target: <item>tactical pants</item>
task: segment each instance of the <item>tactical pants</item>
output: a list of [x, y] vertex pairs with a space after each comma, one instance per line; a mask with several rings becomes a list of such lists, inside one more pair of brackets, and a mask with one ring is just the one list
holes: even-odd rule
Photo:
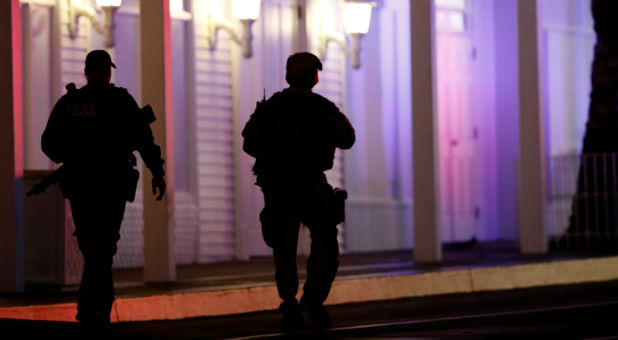
[[81, 322], [102, 321], [108, 321], [114, 298], [114, 291], [112, 275], [112, 262], [117, 250], [116, 244], [120, 237], [119, 232], [124, 213], [126, 200], [122, 194], [89, 192], [91, 193], [74, 194], [70, 199], [73, 218], [76, 228], [75, 234], [77, 238], [79, 248], [84, 258], [84, 267], [78, 295], [78, 314], [76, 318]]
[[273, 249], [274, 261], [276, 272], [275, 277], [279, 295], [283, 301], [295, 301], [299, 284], [296, 261], [299, 230], [301, 221], [310, 229], [311, 249], [307, 264], [307, 279], [304, 286], [301, 302], [308, 304], [322, 304], [326, 299], [336, 275], [338, 267], [339, 246], [337, 239], [338, 230], [331, 216], [332, 203], [332, 187], [324, 181], [298, 189], [282, 188], [264, 188], [265, 207], [260, 215], [265, 241]]

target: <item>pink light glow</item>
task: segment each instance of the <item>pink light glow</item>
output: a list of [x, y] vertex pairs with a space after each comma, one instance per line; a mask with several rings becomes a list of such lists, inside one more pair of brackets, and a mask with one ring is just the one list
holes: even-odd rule
[[19, 0], [11, 0], [12, 34], [11, 44], [13, 83], [13, 122], [14, 126], [13, 130], [14, 146], [14, 175], [17, 179], [23, 177], [24, 160], [23, 137], [23, 116], [22, 83], [21, 28], [21, 17]]

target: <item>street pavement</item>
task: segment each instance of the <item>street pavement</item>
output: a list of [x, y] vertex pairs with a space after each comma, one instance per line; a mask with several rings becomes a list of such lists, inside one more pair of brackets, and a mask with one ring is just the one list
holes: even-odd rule
[[297, 332], [283, 333], [279, 327], [279, 314], [274, 311], [235, 315], [168, 321], [114, 323], [105, 334], [84, 334], [76, 323], [0, 319], [0, 339], [89, 339], [94, 338], [117, 339], [248, 339], [406, 339], [585, 339], [589, 340], [618, 339], [618, 308], [617, 281], [559, 286], [549, 286], [529, 289], [448, 295], [328, 306], [334, 321], [332, 328], [325, 330], [318, 329], [305, 314], [305, 326]]

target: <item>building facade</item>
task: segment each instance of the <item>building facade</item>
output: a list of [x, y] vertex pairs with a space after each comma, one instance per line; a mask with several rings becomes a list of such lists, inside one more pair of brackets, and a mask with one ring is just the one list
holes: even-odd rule
[[[9, 120], [18, 132], [11, 144], [17, 152], [2, 156], [18, 163], [7, 175], [6, 184], [25, 178], [26, 187], [14, 186], [15, 207], [7, 203], [2, 208], [14, 222], [11, 250], [21, 267], [10, 277], [24, 276], [34, 282], [37, 276], [27, 264], [45, 255], [33, 251], [37, 230], [43, 230], [50, 217], [32, 211], [51, 204], [23, 197], [29, 178], [36, 178], [37, 172], [55, 168], [40, 150], [40, 138], [53, 104], [63, 94], [66, 83], [85, 84], [82, 62], [90, 49], [107, 49], [118, 68], [113, 73], [112, 82], [129, 90], [141, 106], [151, 103], [144, 101], [144, 73], [168, 68], [171, 76], [163, 82], [171, 88], [164, 117], [167, 154], [173, 156], [173, 192], [166, 204], [170, 213], [164, 222], [172, 236], [162, 236], [170, 245], [167, 256], [177, 265], [246, 259], [271, 253], [262, 241], [258, 216], [263, 200], [251, 173], [253, 159], [242, 152], [240, 131], [259, 100], [285, 88], [285, 63], [288, 56], [297, 51], [317, 52], [325, 47], [324, 66], [316, 92], [332, 100], [349, 117], [356, 130], [357, 142], [351, 150], [337, 153], [335, 166], [327, 175], [332, 184], [348, 189], [347, 220], [340, 227], [340, 247], [343, 252], [387, 251], [415, 248], [421, 260], [440, 261], [440, 244], [449, 242], [507, 240], [521, 243], [524, 252], [546, 251], [550, 212], [566, 208], [563, 202], [545, 200], [547, 157], [578, 153], [586, 115], [594, 36], [588, 0], [375, 0], [369, 31], [360, 38], [359, 68], [353, 67], [350, 53], [336, 43], [321, 44], [325, 34], [343, 36], [349, 50], [352, 39], [344, 31], [343, 0], [262, 0], [259, 16], [252, 25], [251, 56], [247, 57], [228, 30], [212, 30], [212, 22], [229, 20], [236, 35], [242, 35], [242, 26], [234, 17], [229, 0], [124, 0], [114, 14], [113, 47], [85, 15], [78, 19], [76, 32], [70, 32], [72, 2], [91, 8], [101, 23], [105, 17], [94, 0], [7, 0], [11, 19], [20, 23], [2, 38], [22, 43], [11, 60], [18, 63], [22, 82], [11, 81], [12, 87], [19, 87], [23, 97], [10, 101], [22, 109]], [[145, 267], [144, 218], [148, 185], [126, 209], [115, 267]], [[160, 19], [142, 16], [144, 6], [170, 6], [161, 28], [169, 30], [169, 45], [161, 50], [171, 56], [171, 62], [160, 66], [150, 60], [143, 43], [161, 33], [144, 31], [144, 22]], [[66, 261], [75, 261], [67, 272], [79, 270], [79, 258], [71, 237], [71, 222], [66, 203], [58, 202], [46, 213], [64, 212], [50, 235], [62, 230]], [[308, 233], [302, 231], [300, 252], [309, 252]]]

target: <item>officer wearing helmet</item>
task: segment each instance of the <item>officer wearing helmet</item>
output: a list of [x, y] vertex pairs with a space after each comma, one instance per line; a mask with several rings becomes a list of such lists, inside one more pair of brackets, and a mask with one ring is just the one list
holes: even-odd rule
[[[311, 91], [318, 81], [318, 71], [323, 69], [320, 60], [313, 54], [304, 52], [291, 55], [287, 60], [286, 79], [289, 87], [258, 104], [242, 132], [244, 151], [256, 158], [253, 170], [257, 178], [256, 184], [261, 187], [264, 195], [265, 206], [260, 215], [264, 240], [273, 250], [276, 283], [279, 295], [283, 301], [280, 307], [284, 329], [301, 327], [303, 309], [320, 327], [328, 327], [332, 321], [323, 304], [327, 297], [337, 272], [339, 255], [336, 225], [342, 221], [343, 199], [340, 194], [344, 191], [333, 190], [327, 181], [324, 171], [332, 168], [336, 148], [349, 149], [355, 141], [355, 132], [349, 121], [333, 102]], [[307, 278], [300, 303], [295, 299], [299, 284], [296, 265], [296, 256], [300, 222], [309, 227], [311, 240], [311, 251], [307, 264]]]
[[95, 50], [88, 54], [85, 61], [85, 74], [88, 84], [78, 89], [72, 84], [67, 85], [68, 93], [61, 97], [54, 107], [42, 136], [42, 150], [54, 163], [62, 163], [60, 185], [63, 195], [70, 200], [78, 246], [84, 257], [84, 268], [78, 295], [78, 313], [76, 318], [82, 325], [100, 327], [109, 323], [114, 293], [111, 268], [113, 257], [117, 249], [116, 244], [120, 237], [119, 231], [124, 213], [126, 201], [133, 201], [139, 173], [134, 167], [136, 161], [133, 151], [138, 151], [154, 178], [152, 182], [153, 195], [158, 188], [160, 200], [166, 189], [160, 147], [156, 145], [149, 124], [155, 120], [152, 110], [141, 110], [126, 89], [117, 87], [110, 83], [111, 69], [116, 67], [106, 50]]

